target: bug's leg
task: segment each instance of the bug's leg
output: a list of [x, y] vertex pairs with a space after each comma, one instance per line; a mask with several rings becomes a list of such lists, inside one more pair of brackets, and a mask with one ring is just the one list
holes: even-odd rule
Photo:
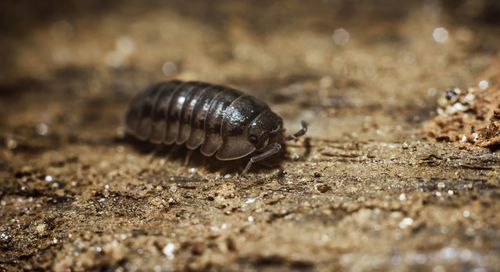
[[193, 150], [188, 150], [186, 156], [184, 160], [184, 165], [186, 168], [189, 164], [191, 156], [193, 152]]
[[152, 162], [157, 155], [162, 151], [162, 146], [156, 146], [153, 151], [152, 151], [148, 154], [148, 158], [149, 162]]
[[289, 135], [285, 137], [284, 141], [288, 141], [295, 140], [299, 137], [300, 137], [306, 134], [308, 125], [305, 121], [301, 121], [301, 124], [302, 128], [300, 130], [293, 134]]
[[245, 168], [241, 174], [243, 176], [245, 176], [249, 169], [251, 168], [252, 164], [259, 161], [267, 158], [279, 152], [281, 149], [282, 148], [280, 144], [276, 143], [274, 143], [274, 145], [269, 149], [263, 153], [257, 155], [253, 157], [251, 157]]

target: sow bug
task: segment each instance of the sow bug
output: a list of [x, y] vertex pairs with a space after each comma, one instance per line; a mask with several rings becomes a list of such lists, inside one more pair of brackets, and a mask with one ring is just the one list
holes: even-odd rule
[[281, 143], [295, 139], [305, 134], [307, 130], [306, 124], [302, 121], [302, 128], [292, 135], [284, 136], [283, 120], [264, 103], [254, 97], [228, 87], [200, 82], [172, 80], [155, 84], [136, 96], [131, 103], [125, 117], [126, 131], [140, 140], [149, 141], [155, 144], [170, 144], [184, 145], [191, 150], [199, 148], [202, 154], [209, 157], [215, 155], [217, 159], [225, 161], [238, 159], [250, 156], [250, 160], [241, 174], [245, 175], [254, 163], [269, 157], [279, 152], [282, 148]]

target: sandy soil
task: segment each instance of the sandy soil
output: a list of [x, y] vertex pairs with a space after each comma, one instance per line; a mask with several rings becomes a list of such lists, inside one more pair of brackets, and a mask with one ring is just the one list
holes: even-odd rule
[[500, 90], [497, 86], [489, 87], [489, 82], [484, 80], [479, 83], [480, 87], [470, 87], [466, 90], [462, 90], [458, 88], [449, 88], [438, 101], [439, 106], [437, 110], [438, 115], [424, 125], [424, 130], [430, 140], [442, 140], [457, 143], [460, 147], [476, 146], [485, 147], [494, 151], [500, 148]]
[[[500, 7], [492, 1], [446, 1], [383, 2], [321, 1], [307, 6], [298, 1], [217, 1], [209, 5], [206, 1], [135, 2], [97, 1], [21, 1], [0, 4], [1, 25], [0, 46], [0, 270], [111, 271], [247, 270], [251, 271], [302, 270], [352, 270], [493, 271], [500, 267], [500, 189], [500, 153], [494, 149], [473, 148], [463, 149], [450, 143], [425, 140], [421, 125], [435, 116], [439, 97], [448, 88], [498, 89], [500, 69]], [[301, 119], [311, 123], [307, 138], [289, 145], [284, 155], [257, 168], [245, 178], [238, 175], [244, 162], [225, 164], [197, 155], [188, 167], [183, 165], [185, 150], [159, 149], [123, 136], [122, 118], [130, 98], [149, 84], [171, 78], [194, 79], [234, 86], [262, 99], [284, 118], [288, 130], [298, 130]]]

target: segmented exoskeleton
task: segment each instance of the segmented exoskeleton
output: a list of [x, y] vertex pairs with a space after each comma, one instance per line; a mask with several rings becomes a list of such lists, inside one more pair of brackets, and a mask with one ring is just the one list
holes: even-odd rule
[[241, 175], [245, 175], [253, 163], [274, 155], [280, 151], [282, 142], [295, 139], [306, 133], [306, 125], [302, 121], [302, 129], [293, 135], [283, 136], [284, 129], [282, 119], [277, 115], [264, 103], [253, 97], [231, 88], [202, 82], [173, 80], [156, 84], [136, 96], [131, 103], [126, 115], [126, 131], [139, 139], [157, 144], [183, 144], [191, 150], [200, 148], [201, 153], [206, 156], [215, 156], [220, 160], [234, 160], [252, 155]]

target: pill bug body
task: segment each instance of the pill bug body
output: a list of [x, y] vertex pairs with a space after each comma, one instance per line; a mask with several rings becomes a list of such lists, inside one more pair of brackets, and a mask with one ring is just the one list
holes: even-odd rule
[[266, 104], [255, 98], [232, 88], [200, 82], [191, 81], [185, 82], [174, 80], [155, 84], [136, 96], [131, 103], [125, 117], [126, 132], [141, 140], [148, 141], [157, 144], [174, 144], [183, 145], [192, 150], [199, 148], [202, 154], [206, 156], [215, 156], [220, 160], [234, 160], [253, 155], [242, 174], [246, 174], [252, 163], [268, 157], [280, 151], [281, 147], [280, 142], [293, 139], [306, 133], [305, 123], [300, 131], [287, 137], [283, 136], [283, 120], [269, 108]]

